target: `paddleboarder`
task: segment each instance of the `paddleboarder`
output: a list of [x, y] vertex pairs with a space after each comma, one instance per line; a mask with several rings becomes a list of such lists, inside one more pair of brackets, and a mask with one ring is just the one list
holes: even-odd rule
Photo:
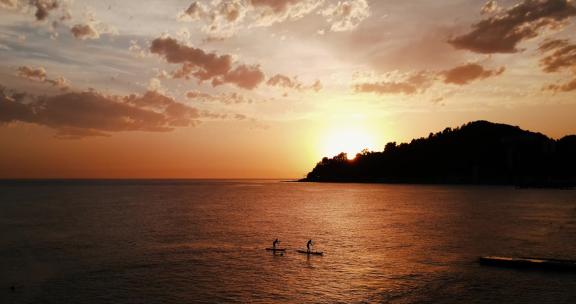
[[310, 247], [312, 246], [312, 241], [311, 239], [307, 242], [306, 246], [307, 248], [307, 252], [310, 253], [311, 249]]
[[279, 244], [280, 241], [276, 238], [273, 242], [272, 249], [274, 250], [276, 249], [276, 245]]

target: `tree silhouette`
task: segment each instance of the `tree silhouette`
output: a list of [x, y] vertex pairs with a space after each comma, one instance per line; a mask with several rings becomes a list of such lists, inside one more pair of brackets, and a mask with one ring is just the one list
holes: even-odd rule
[[363, 182], [430, 183], [478, 184], [500, 184], [524, 186], [573, 186], [576, 182], [576, 135], [571, 135], [558, 140], [551, 139], [542, 134], [522, 130], [518, 127], [484, 121], [474, 121], [455, 129], [447, 128], [437, 133], [430, 133], [427, 138], [414, 139], [409, 143], [398, 144], [394, 142], [387, 143], [382, 152], [372, 152], [364, 150], [353, 159], [349, 160], [344, 152], [332, 158], [323, 158], [307, 176], [303, 181], [334, 182]]

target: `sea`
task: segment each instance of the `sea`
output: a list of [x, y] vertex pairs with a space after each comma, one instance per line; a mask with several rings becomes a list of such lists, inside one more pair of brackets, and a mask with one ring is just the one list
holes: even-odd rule
[[[39, 180], [9, 181], [0, 181], [0, 303], [370, 303], [576, 303], [576, 273], [510, 269], [477, 264], [478, 256], [531, 256], [576, 260], [576, 191], [568, 190], [481, 186], [301, 183], [276, 180]], [[314, 251], [324, 252], [323, 257], [298, 253], [311, 238]], [[277, 237], [284, 254], [265, 251]]]

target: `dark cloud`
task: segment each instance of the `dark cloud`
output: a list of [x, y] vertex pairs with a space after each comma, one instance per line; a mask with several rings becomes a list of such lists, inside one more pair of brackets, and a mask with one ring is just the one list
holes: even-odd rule
[[23, 121], [28, 122], [32, 120], [34, 115], [32, 108], [23, 103], [25, 95], [21, 94], [7, 94], [4, 87], [0, 86], [0, 124], [14, 122], [19, 121]]
[[362, 83], [354, 85], [354, 91], [363, 93], [390, 94], [400, 94], [411, 95], [424, 92], [431, 86], [434, 79], [433, 76], [426, 72], [418, 72], [402, 80], [394, 81], [387, 81], [368, 83]]
[[167, 62], [172, 63], [183, 64], [182, 73], [186, 75], [192, 74], [197, 78], [201, 80], [206, 80], [226, 74], [231, 68], [232, 64], [232, 59], [230, 55], [218, 55], [214, 53], [206, 53], [204, 50], [183, 45], [176, 40], [168, 37], [169, 38], [158, 38], [153, 40], [150, 49], [152, 53], [162, 56]]
[[59, 8], [60, 4], [58, 0], [30, 0], [30, 5], [36, 8], [35, 16], [38, 21], [42, 21], [46, 19], [49, 15], [51, 11]]
[[213, 86], [217, 86], [227, 83], [234, 84], [241, 88], [252, 89], [258, 86], [264, 79], [264, 74], [258, 65], [247, 65], [241, 64], [232, 69], [233, 61], [231, 55], [218, 55], [214, 53], [208, 53], [201, 49], [187, 46], [179, 43], [176, 39], [168, 37], [166, 38], [158, 38], [153, 40], [150, 48], [150, 52], [161, 56], [169, 63], [181, 64], [180, 69], [176, 70], [173, 75], [174, 78], [183, 78], [187, 79], [193, 77], [201, 81], [211, 81]]
[[163, 132], [172, 130], [176, 127], [194, 126], [199, 122], [200, 114], [197, 109], [187, 106], [159, 93], [150, 91], [142, 95], [117, 96], [113, 95], [106, 95], [94, 91], [74, 92], [51, 96], [33, 96], [10, 92], [5, 89], [0, 89], [0, 124], [20, 121], [45, 126], [57, 130], [59, 136], [70, 137], [78, 137], [98, 135], [107, 135], [111, 132], [128, 131], [140, 131]]
[[566, 69], [576, 69], [576, 44], [571, 44], [568, 40], [560, 39], [555, 40], [548, 40], [542, 43], [539, 48], [539, 52], [546, 55], [539, 61], [543, 71], [550, 73]]
[[482, 66], [478, 64], [474, 63], [469, 63], [444, 71], [439, 74], [444, 77], [444, 82], [453, 84], [462, 85], [467, 84], [475, 80], [485, 79], [486, 78], [499, 75], [505, 71], [504, 67], [499, 68], [495, 70], [487, 70]]
[[100, 36], [99, 32], [91, 25], [89, 24], [75, 24], [70, 30], [74, 37], [78, 39], [84, 40], [89, 39], [98, 39]]
[[250, 90], [255, 88], [265, 79], [264, 73], [260, 69], [259, 65], [253, 65], [249, 66], [245, 65], [241, 65], [228, 72], [221, 77], [213, 78], [212, 83], [215, 86], [226, 83], [231, 83], [236, 85], [239, 87]]
[[407, 76], [402, 79], [376, 82], [371, 82], [359, 83], [353, 86], [355, 92], [365, 93], [388, 94], [398, 94], [411, 95], [423, 93], [438, 82], [439, 80], [447, 84], [466, 85], [473, 81], [500, 75], [506, 70], [502, 67], [492, 70], [486, 69], [481, 65], [474, 63], [467, 63], [447, 70], [434, 72], [430, 71], [421, 71]]
[[556, 92], [567, 92], [576, 91], [576, 77], [574, 77], [574, 79], [562, 84], [552, 84], [545, 86], [544, 90], [548, 90]]
[[568, 18], [576, 15], [576, 8], [570, 0], [524, 0], [521, 3], [510, 8], [497, 15], [491, 16], [473, 25], [473, 29], [468, 33], [454, 38], [448, 41], [456, 48], [469, 50], [478, 53], [514, 53], [519, 51], [517, 47], [518, 44], [528, 39], [537, 37], [543, 29], [550, 28], [558, 28], [562, 26]]
[[543, 71], [549, 73], [561, 72], [566, 70], [572, 73], [573, 79], [563, 84], [552, 84], [545, 87], [546, 90], [567, 92], [576, 90], [576, 44], [569, 43], [570, 41], [563, 39], [558, 39], [554, 40], [549, 40], [545, 41], [540, 45], [539, 50], [544, 56], [540, 59], [540, 64]]

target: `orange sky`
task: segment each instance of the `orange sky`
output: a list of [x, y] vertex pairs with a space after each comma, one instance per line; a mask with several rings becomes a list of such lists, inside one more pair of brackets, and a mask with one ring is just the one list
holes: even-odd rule
[[576, 43], [576, 4], [565, 0], [479, 1], [249, 0], [171, 1], [151, 0], [137, 3], [132, 1], [6, 0], [0, 4], [0, 178], [295, 178], [304, 176], [320, 158], [343, 151], [353, 154], [362, 149], [381, 150], [387, 141], [401, 142], [480, 119], [515, 125], [556, 138], [576, 133]]

